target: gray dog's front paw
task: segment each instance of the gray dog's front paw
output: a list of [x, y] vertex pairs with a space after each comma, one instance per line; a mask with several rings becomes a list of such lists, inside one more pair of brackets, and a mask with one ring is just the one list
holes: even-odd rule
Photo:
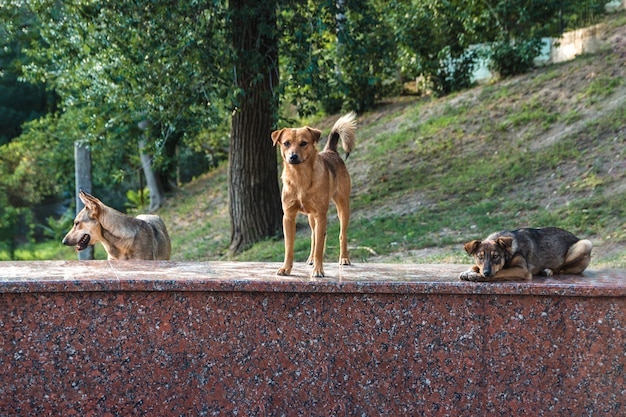
[[475, 282], [482, 281], [484, 278], [478, 273], [472, 270], [462, 272], [459, 276], [459, 279], [465, 281], [470, 281]]

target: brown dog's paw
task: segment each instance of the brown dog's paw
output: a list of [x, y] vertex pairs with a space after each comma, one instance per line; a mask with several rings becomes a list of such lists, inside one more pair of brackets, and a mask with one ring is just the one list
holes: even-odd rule
[[465, 281], [477, 282], [485, 280], [484, 279], [484, 277], [480, 274], [470, 269], [470, 270], [462, 272], [459, 276], [459, 279]]
[[322, 278], [324, 277], [324, 273], [323, 268], [314, 268], [311, 272], [310, 277], [313, 278]]
[[277, 271], [276, 275], [279, 276], [289, 276], [291, 271], [290, 269], [283, 267], [282, 267]]
[[341, 258], [339, 261], [339, 265], [351, 265], [349, 258], [345, 257], [346, 258]]

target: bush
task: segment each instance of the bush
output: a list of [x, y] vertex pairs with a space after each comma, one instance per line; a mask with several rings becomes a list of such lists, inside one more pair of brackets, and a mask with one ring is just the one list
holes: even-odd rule
[[445, 47], [438, 55], [437, 66], [430, 75], [433, 91], [436, 96], [441, 97], [456, 91], [459, 91], [471, 87], [472, 83], [471, 78], [475, 65], [477, 55], [475, 51], [467, 50], [459, 57], [451, 57], [450, 47]]
[[125, 204], [128, 210], [128, 213], [132, 213], [144, 211], [149, 207], [150, 203], [150, 191], [148, 187], [143, 188], [145, 189], [133, 190], [129, 190], [125, 193], [128, 201]]
[[492, 71], [497, 73], [502, 77], [508, 77], [528, 72], [534, 68], [534, 60], [539, 55], [541, 48], [541, 39], [531, 39], [529, 40], [519, 40], [515, 41], [505, 40], [496, 43], [492, 46], [489, 66]]
[[51, 216], [46, 218], [46, 224], [39, 225], [43, 231], [43, 235], [48, 238], [55, 241], [60, 241], [65, 235], [72, 227], [74, 219], [73, 210], [70, 209], [59, 218], [58, 219]]

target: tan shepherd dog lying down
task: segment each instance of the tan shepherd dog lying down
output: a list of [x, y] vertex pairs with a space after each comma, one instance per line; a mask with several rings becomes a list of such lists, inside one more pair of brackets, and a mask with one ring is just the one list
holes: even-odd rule
[[347, 158], [354, 147], [356, 123], [356, 115], [352, 112], [338, 119], [332, 128], [323, 151], [319, 153], [316, 146], [321, 136], [321, 131], [310, 127], [294, 128], [286, 128], [273, 132], [271, 136], [275, 146], [279, 144], [283, 163], [282, 179], [283, 185], [282, 193], [283, 225], [285, 244], [285, 254], [283, 266], [277, 271], [277, 275], [290, 275], [293, 265], [297, 213], [301, 212], [307, 215], [311, 229], [311, 250], [307, 263], [312, 266], [311, 277], [324, 277], [323, 260], [326, 240], [327, 216], [331, 199], [335, 203], [340, 223], [340, 248], [339, 265], [350, 265], [347, 244], [347, 231], [350, 215], [350, 204], [351, 180], [347, 169], [343, 160], [337, 151], [337, 146], [340, 139]]
[[552, 276], [554, 274], [581, 274], [590, 264], [592, 244], [589, 240], [581, 240], [568, 231], [554, 227], [545, 228], [523, 228], [519, 230], [495, 232], [482, 241], [474, 240], [465, 244], [464, 248], [469, 255], [473, 256], [476, 264], [467, 271], [461, 273], [459, 279], [469, 281], [495, 281], [518, 280], [531, 280], [534, 275]]
[[140, 215], [135, 218], [122, 213], [104, 204], [98, 199], [80, 189], [79, 197], [85, 206], [76, 217], [72, 228], [64, 238], [62, 244], [69, 246], [76, 246], [77, 251], [82, 251], [89, 246], [99, 242], [103, 245], [108, 255], [108, 260], [170, 260], [171, 242], [165, 224], [158, 215]]

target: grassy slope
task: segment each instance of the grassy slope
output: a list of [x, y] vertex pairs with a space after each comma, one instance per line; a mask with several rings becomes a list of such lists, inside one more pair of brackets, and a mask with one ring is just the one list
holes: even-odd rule
[[[497, 230], [522, 227], [559, 226], [592, 240], [595, 246], [592, 267], [626, 267], [626, 29], [626, 17], [623, 13], [607, 19], [607, 34], [600, 52], [566, 63], [539, 69], [530, 74], [482, 86], [442, 99], [404, 97], [382, 104], [374, 111], [360, 115], [357, 145], [347, 163], [353, 179], [352, 218], [349, 233], [352, 260], [356, 262], [470, 262], [462, 249], [462, 243]], [[226, 250], [230, 238], [226, 165], [185, 186], [168, 200], [160, 212], [166, 221], [173, 241], [173, 260], [229, 260]], [[259, 243], [234, 260], [282, 261], [283, 239], [277, 238]], [[304, 261], [308, 255], [309, 232], [306, 220], [302, 215], [296, 246], [296, 261]], [[326, 259], [335, 260], [338, 255], [338, 224], [331, 210]], [[306, 122], [327, 132], [338, 115], [325, 119]]]
[[[353, 260], [359, 262], [469, 262], [460, 244], [499, 229], [552, 225], [564, 227], [595, 242], [594, 265], [626, 267], [626, 74], [624, 40], [626, 20], [623, 14], [609, 18], [607, 37], [600, 52], [568, 63], [539, 69], [528, 75], [483, 86], [443, 99], [398, 99], [360, 117], [357, 146], [347, 163], [353, 179], [352, 216], [349, 237]], [[163, 211], [174, 238], [174, 259], [197, 260], [228, 259], [225, 251], [229, 237], [226, 176], [224, 167], [195, 181], [170, 200]], [[234, 259], [243, 260], [282, 261], [282, 239], [273, 239], [258, 244]], [[331, 211], [326, 257], [333, 261], [338, 255], [338, 223]], [[303, 262], [308, 254], [309, 232], [305, 217], [301, 215], [296, 258]], [[328, 131], [336, 116], [327, 119], [307, 122]]]

